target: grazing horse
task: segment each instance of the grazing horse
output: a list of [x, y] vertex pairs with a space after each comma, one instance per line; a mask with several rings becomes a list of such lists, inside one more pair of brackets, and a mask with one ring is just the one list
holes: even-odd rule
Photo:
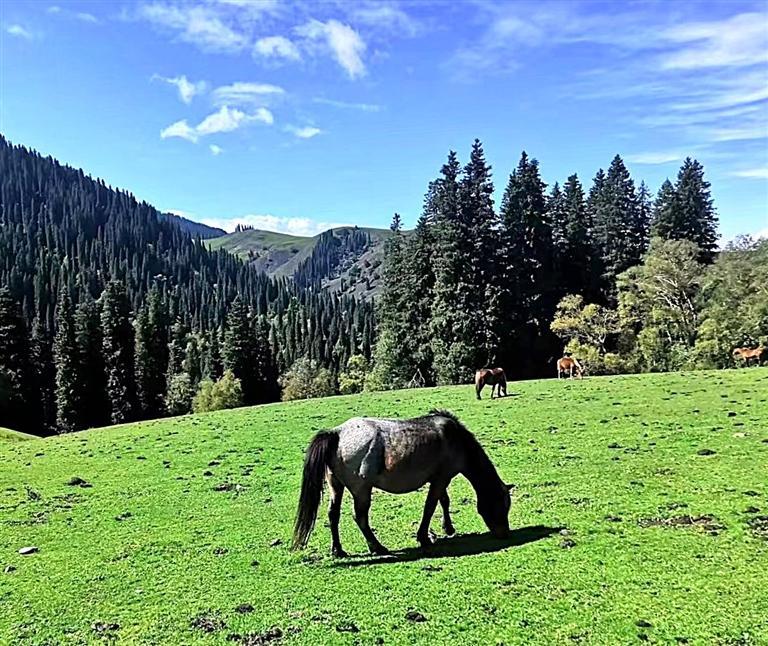
[[558, 380], [567, 371], [571, 380], [573, 378], [574, 370], [576, 371], [577, 378], [581, 379], [583, 375], [583, 371], [582, 367], [575, 358], [569, 357], [562, 357], [557, 362], [557, 370]]
[[481, 392], [486, 384], [492, 386], [491, 395], [492, 400], [494, 396], [494, 389], [497, 389], [497, 396], [501, 398], [503, 389], [503, 397], [507, 396], [506, 386], [507, 384], [505, 373], [501, 367], [495, 368], [486, 368], [476, 371], [475, 376], [476, 397], [479, 401], [481, 398]]
[[305, 546], [314, 527], [325, 480], [331, 489], [328, 513], [332, 539], [332, 556], [346, 556], [339, 538], [340, 511], [344, 489], [349, 489], [354, 501], [355, 519], [373, 554], [387, 554], [388, 550], [378, 541], [369, 524], [369, 511], [373, 487], [395, 494], [413, 492], [429, 482], [429, 488], [417, 538], [423, 548], [432, 544], [429, 526], [438, 502], [442, 506], [444, 530], [447, 536], [455, 533], [449, 511], [448, 485], [456, 475], [461, 474], [467, 478], [477, 493], [477, 510], [492, 534], [499, 539], [509, 535], [510, 487], [503, 483], [489, 458], [472, 433], [450, 412], [434, 410], [425, 416], [406, 420], [371, 418], [353, 418], [333, 429], [317, 433], [307, 449], [292, 548], [299, 549]]
[[749, 365], [749, 360], [754, 358], [759, 366], [761, 359], [761, 357], [765, 349], [762, 344], [756, 348], [751, 348], [743, 347], [734, 349], [732, 355], [736, 359], [740, 359], [744, 361], [745, 365]]

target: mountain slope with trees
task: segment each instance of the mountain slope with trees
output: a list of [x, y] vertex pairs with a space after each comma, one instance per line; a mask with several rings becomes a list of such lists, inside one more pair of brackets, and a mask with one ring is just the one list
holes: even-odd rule
[[245, 405], [278, 399], [277, 375], [305, 356], [337, 375], [354, 353], [369, 357], [374, 339], [373, 304], [266, 275], [224, 250], [216, 251], [126, 192], [112, 189], [79, 171], [0, 138], [0, 425], [41, 435], [188, 411], [193, 396], [183, 393], [183, 382], [193, 394], [204, 381], [216, 382], [228, 368], [241, 383]]

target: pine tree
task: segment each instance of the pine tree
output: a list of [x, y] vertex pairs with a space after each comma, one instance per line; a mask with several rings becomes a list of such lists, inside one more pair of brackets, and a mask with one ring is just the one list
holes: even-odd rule
[[38, 429], [36, 415], [37, 409], [34, 390], [34, 376], [31, 371], [31, 356], [26, 327], [23, 320], [20, 306], [11, 296], [10, 291], [6, 288], [0, 288], [0, 425], [16, 430], [33, 432]]
[[167, 387], [166, 380], [169, 360], [168, 331], [168, 316], [167, 307], [156, 285], [150, 292], [147, 302], [139, 311], [136, 321], [136, 380], [139, 405], [142, 417], [149, 419], [161, 416], [165, 408], [164, 403]]
[[243, 403], [247, 405], [275, 400], [277, 389], [274, 380], [275, 375], [267, 339], [261, 327], [253, 320], [246, 306], [238, 297], [231, 304], [227, 319], [223, 351], [224, 369], [230, 371], [242, 383]]
[[57, 330], [54, 343], [54, 359], [56, 370], [56, 387], [57, 429], [59, 433], [68, 433], [84, 428], [83, 410], [85, 406], [84, 395], [83, 369], [80, 363], [80, 356], [77, 345], [72, 305], [67, 289], [63, 287], [56, 310], [56, 326]]
[[101, 427], [109, 424], [110, 418], [105, 388], [105, 375], [103, 355], [103, 341], [101, 331], [101, 319], [98, 305], [89, 295], [77, 306], [75, 314], [75, 328], [76, 342], [82, 375], [83, 400], [85, 403], [82, 410], [82, 420], [85, 427]]
[[107, 397], [110, 408], [110, 419], [114, 425], [130, 421], [135, 418], [136, 404], [136, 393], [134, 359], [134, 339], [133, 328], [130, 322], [130, 306], [122, 284], [112, 280], [105, 288], [101, 296], [101, 323], [103, 339], [103, 353], [105, 368]]
[[609, 298], [615, 298], [615, 281], [617, 276], [627, 269], [639, 263], [648, 246], [648, 227], [647, 214], [641, 206], [634, 183], [621, 157], [616, 154], [604, 178], [599, 175], [595, 179], [595, 185], [590, 195], [594, 221], [595, 241], [601, 255], [606, 292]]
[[538, 351], [533, 345], [536, 339], [548, 334], [546, 327], [556, 304], [556, 295], [553, 277], [553, 249], [551, 225], [548, 216], [544, 191], [546, 187], [539, 174], [538, 162], [523, 152], [517, 167], [510, 176], [501, 204], [502, 242], [500, 251], [502, 271], [502, 307], [507, 331], [502, 363], [508, 365], [517, 364], [522, 371], [530, 371]]
[[657, 207], [654, 213], [654, 234], [666, 239], [687, 239], [698, 245], [701, 250], [700, 261], [708, 263], [713, 261], [717, 246], [718, 232], [717, 234], [718, 221], [710, 193], [710, 183], [705, 180], [703, 167], [696, 159], [686, 158], [680, 169], [673, 194], [670, 186], [663, 185], [657, 200]]
[[39, 394], [40, 412], [40, 432], [44, 435], [50, 435], [56, 432], [56, 401], [55, 397], [56, 381], [56, 373], [53, 355], [53, 340], [50, 333], [46, 328], [40, 318], [36, 318], [33, 327], [31, 342], [31, 357], [34, 368], [35, 390]]

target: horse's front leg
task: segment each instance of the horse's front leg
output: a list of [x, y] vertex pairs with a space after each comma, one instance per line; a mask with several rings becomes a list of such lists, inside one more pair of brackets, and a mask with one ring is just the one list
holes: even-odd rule
[[423, 548], [431, 545], [433, 541], [430, 536], [430, 531], [429, 526], [437, 505], [445, 491], [445, 485], [432, 482], [429, 489], [425, 503], [422, 519], [417, 534], [417, 539]]
[[455, 529], [451, 520], [449, 507], [450, 503], [449, 497], [446, 488], [439, 500], [442, 508], [443, 516], [443, 530], [447, 536], [451, 536], [455, 534]]
[[370, 487], [368, 488], [352, 493], [354, 500], [355, 519], [368, 545], [369, 549], [373, 554], [382, 555], [391, 553], [378, 541], [369, 524], [369, 513], [372, 491]]
[[343, 550], [340, 539], [339, 532], [339, 526], [341, 511], [342, 500], [344, 491], [344, 486], [341, 481], [337, 478], [329, 471], [328, 478], [327, 478], [330, 492], [329, 501], [328, 515], [332, 539], [332, 546], [331, 550], [332, 556], [339, 557], [346, 557], [347, 553]]

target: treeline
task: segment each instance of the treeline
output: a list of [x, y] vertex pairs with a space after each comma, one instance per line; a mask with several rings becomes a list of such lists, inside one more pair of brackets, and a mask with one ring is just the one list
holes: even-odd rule
[[606, 170], [598, 170], [587, 192], [576, 174], [548, 188], [541, 178], [538, 163], [524, 152], [508, 180], [499, 209], [494, 206], [492, 176], [481, 143], [475, 140], [468, 163], [462, 168], [455, 153], [451, 151], [437, 178], [428, 187], [421, 216], [412, 235], [402, 236], [400, 217], [396, 214], [391, 227], [396, 234], [386, 243], [384, 270], [385, 287], [379, 305], [375, 371], [369, 387], [401, 387], [417, 376], [427, 384], [465, 383], [480, 366], [502, 365], [513, 378], [550, 374], [552, 362], [563, 350], [563, 341], [550, 329], [559, 302], [565, 295], [579, 295], [587, 302], [612, 307], [618, 302], [617, 277], [641, 262], [648, 249], [652, 234], [663, 239], [687, 239], [697, 247], [697, 262], [711, 263], [716, 253], [717, 219], [702, 166], [696, 160], [685, 159], [674, 184], [665, 181], [654, 199], [643, 182], [638, 187], [618, 154]]
[[[301, 289], [288, 279], [272, 280], [225, 251], [212, 251], [150, 206], [78, 171], [0, 138], [0, 287], [4, 288], [0, 302], [0, 425], [36, 433], [62, 432], [105, 423], [150, 417], [181, 409], [169, 405], [169, 393], [191, 392], [205, 379], [218, 379], [229, 364], [241, 384], [243, 404], [278, 399], [277, 377], [304, 356], [337, 375], [354, 353], [369, 357], [374, 339], [373, 304], [312, 289]], [[238, 367], [234, 351], [228, 361], [225, 348], [246, 335], [253, 347], [239, 354], [243, 363]]]
[[741, 237], [719, 252], [713, 264], [702, 262], [700, 247], [688, 240], [655, 237], [641, 263], [620, 275], [617, 282], [618, 302], [616, 306], [586, 303], [581, 295], [568, 295], [561, 300], [551, 327], [567, 344], [566, 350], [576, 355], [590, 374], [600, 374], [645, 371], [653, 372], [686, 369], [721, 368], [743, 365], [743, 359], [733, 355], [734, 348], [768, 346], [768, 240], [754, 241], [748, 237]]

